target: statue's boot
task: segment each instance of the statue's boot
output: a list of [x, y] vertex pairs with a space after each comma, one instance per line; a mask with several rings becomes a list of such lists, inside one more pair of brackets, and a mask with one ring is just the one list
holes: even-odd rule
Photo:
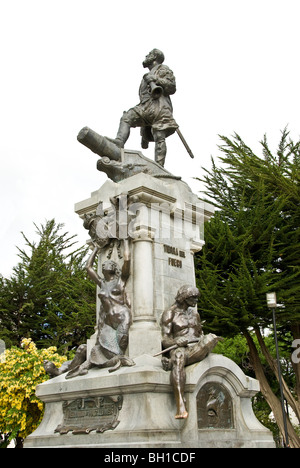
[[155, 142], [155, 162], [164, 167], [167, 149], [165, 139], [162, 139]]
[[130, 133], [130, 125], [121, 118], [119, 127], [116, 138], [112, 141], [120, 148], [124, 148], [125, 144], [129, 137]]

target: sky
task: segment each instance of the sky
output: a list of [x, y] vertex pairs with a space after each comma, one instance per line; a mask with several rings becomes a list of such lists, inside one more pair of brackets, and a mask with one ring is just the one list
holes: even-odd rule
[[[74, 209], [75, 203], [88, 198], [103, 185], [108, 177], [96, 169], [97, 156], [76, 140], [81, 127], [88, 126], [100, 134], [115, 137], [122, 113], [139, 103], [138, 90], [144, 72], [142, 62], [149, 51], [157, 47], [165, 53], [165, 63], [174, 71], [178, 90], [172, 97], [174, 116], [195, 157], [192, 161], [176, 133], [167, 139], [168, 150], [165, 168], [176, 175], [180, 175], [200, 197], [203, 186], [195, 178], [204, 176], [204, 168], [210, 169], [212, 155], [218, 162], [220, 135], [231, 137], [236, 131], [258, 156], [261, 152], [259, 141], [267, 134], [271, 149], [276, 150], [282, 131], [287, 125], [292, 139], [298, 140], [300, 131], [299, 94], [299, 0], [152, 0], [148, 2], [139, 0], [1, 0], [0, 7], [1, 70], [0, 79], [0, 187], [1, 207], [0, 240], [0, 273], [7, 278], [19, 260], [17, 247], [25, 246], [21, 231], [31, 240], [36, 239], [34, 223], [40, 225], [53, 218], [65, 225], [65, 230], [78, 236], [79, 245], [84, 244], [88, 235]], [[133, 129], [125, 148], [141, 150], [139, 129]], [[149, 158], [154, 158], [154, 145], [142, 153]]]

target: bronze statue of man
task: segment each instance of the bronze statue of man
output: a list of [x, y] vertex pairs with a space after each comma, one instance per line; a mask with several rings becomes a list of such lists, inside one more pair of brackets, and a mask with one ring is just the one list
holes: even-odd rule
[[162, 314], [161, 322], [162, 332], [162, 342], [163, 348], [167, 348], [174, 347], [169, 352], [169, 357], [162, 357], [162, 363], [165, 370], [171, 370], [171, 382], [173, 386], [177, 408], [176, 419], [186, 419], [188, 415], [185, 402], [184, 393], [185, 383], [186, 379], [185, 366], [202, 361], [213, 349], [221, 338], [213, 334], [203, 335], [199, 312], [195, 309], [199, 295], [199, 291], [195, 286], [183, 285], [178, 292], [174, 304]]
[[131, 127], [141, 127], [142, 147], [144, 149], [148, 148], [148, 144], [151, 140], [155, 142], [155, 161], [162, 166], [164, 166], [167, 149], [165, 139], [175, 132], [178, 126], [174, 119], [172, 114], [173, 110], [170, 96], [176, 92], [176, 84], [174, 75], [170, 68], [163, 64], [164, 60], [164, 55], [159, 49], [153, 49], [146, 57], [143, 63], [144, 68], [149, 68], [149, 73], [145, 74], [142, 80], [139, 91], [140, 103], [136, 106], [123, 113], [116, 139], [112, 141], [121, 148], [123, 148], [130, 134]]

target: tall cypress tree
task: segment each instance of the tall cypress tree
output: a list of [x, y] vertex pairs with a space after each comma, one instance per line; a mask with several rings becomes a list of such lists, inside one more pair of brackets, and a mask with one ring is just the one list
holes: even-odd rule
[[23, 337], [31, 337], [38, 347], [55, 346], [64, 353], [79, 346], [94, 331], [95, 315], [95, 287], [92, 282], [87, 279], [84, 266], [87, 253], [87, 246], [75, 248], [75, 236], [71, 236], [66, 232], [62, 232], [63, 226], [50, 219], [45, 225], [37, 226], [38, 242], [31, 242], [22, 232], [26, 245], [25, 249], [19, 249], [20, 262], [13, 270], [11, 278], [1, 278], [0, 301], [0, 320], [1, 324], [0, 337], [6, 341], [7, 345], [18, 345]]
[[[274, 359], [264, 343], [262, 332], [265, 328], [272, 328], [272, 320], [271, 313], [266, 304], [266, 292], [276, 290], [279, 306], [276, 313], [281, 344], [291, 348], [292, 340], [300, 338], [300, 234], [299, 230], [300, 202], [300, 143], [292, 143], [286, 130], [282, 134], [276, 155], [270, 151], [266, 138], [262, 140], [262, 156], [256, 156], [237, 134], [231, 139], [222, 136], [221, 154], [219, 167], [212, 159], [212, 170], [207, 170], [203, 180], [206, 186], [205, 194], [217, 209], [215, 215], [205, 227], [205, 246], [196, 258], [197, 282], [202, 293], [199, 304], [201, 315], [207, 322], [207, 329], [224, 336], [233, 336], [238, 333], [243, 333], [247, 340], [255, 370], [265, 396], [272, 408], [281, 429], [282, 427], [280, 406], [262, 369], [261, 363], [250, 332], [255, 332], [262, 350], [273, 373], [277, 372]], [[300, 365], [292, 362], [290, 368], [294, 368], [292, 388], [285, 384], [285, 396], [299, 418], [300, 414], [299, 397]], [[290, 436], [294, 446], [300, 446], [300, 440], [289, 426]]]

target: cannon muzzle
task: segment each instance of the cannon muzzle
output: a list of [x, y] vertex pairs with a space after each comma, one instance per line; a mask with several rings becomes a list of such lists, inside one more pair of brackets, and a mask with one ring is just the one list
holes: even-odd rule
[[88, 127], [82, 128], [77, 137], [77, 140], [92, 151], [98, 155], [102, 157], [107, 157], [110, 159], [118, 161], [121, 160], [121, 149], [112, 141], [105, 137], [98, 134], [94, 131]]

